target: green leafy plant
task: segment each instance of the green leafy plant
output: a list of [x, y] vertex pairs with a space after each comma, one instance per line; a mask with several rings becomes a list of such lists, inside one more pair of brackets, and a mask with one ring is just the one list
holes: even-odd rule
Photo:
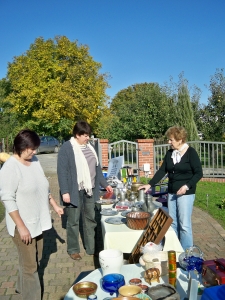
[[225, 209], [225, 197], [223, 200], [222, 198], [221, 205], [221, 209]]

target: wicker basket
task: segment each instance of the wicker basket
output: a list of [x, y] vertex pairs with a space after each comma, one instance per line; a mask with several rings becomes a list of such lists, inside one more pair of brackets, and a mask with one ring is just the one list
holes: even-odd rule
[[151, 214], [147, 212], [143, 212], [139, 211], [137, 212], [131, 212], [126, 215], [127, 222], [127, 226], [132, 229], [137, 230], [143, 230], [148, 226]]

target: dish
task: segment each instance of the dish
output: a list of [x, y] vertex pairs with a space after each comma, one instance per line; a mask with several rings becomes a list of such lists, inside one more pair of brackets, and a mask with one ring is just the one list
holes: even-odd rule
[[105, 222], [111, 224], [117, 225], [124, 224], [126, 223], [126, 219], [124, 218], [119, 217], [115, 217], [113, 218], [109, 218], [105, 219]]
[[133, 278], [129, 280], [129, 284], [132, 285], [138, 285], [139, 286], [142, 282], [142, 280], [138, 278]]
[[114, 201], [109, 199], [106, 199], [97, 201], [95, 202], [102, 205], [109, 205], [114, 203]]
[[87, 295], [88, 296], [92, 294], [95, 294], [96, 291], [98, 286], [97, 285], [96, 283], [87, 281], [83, 281], [85, 282], [80, 282], [74, 285], [73, 286], [73, 290], [74, 292], [78, 297], [87, 299]]
[[152, 300], [166, 299], [171, 297], [172, 298], [175, 300], [181, 299], [180, 298], [180, 297], [176, 290], [172, 285], [168, 284], [158, 284], [157, 286], [151, 287], [148, 290], [148, 294]]
[[141, 293], [141, 288], [135, 285], [123, 285], [125, 286], [121, 286], [118, 291], [119, 292], [119, 296], [131, 296], [136, 297], [136, 295]]
[[121, 216], [126, 217], [127, 213], [128, 213], [132, 210], [125, 210], [121, 212]]
[[103, 210], [99, 213], [105, 216], [113, 216], [118, 214], [118, 211], [112, 210]]

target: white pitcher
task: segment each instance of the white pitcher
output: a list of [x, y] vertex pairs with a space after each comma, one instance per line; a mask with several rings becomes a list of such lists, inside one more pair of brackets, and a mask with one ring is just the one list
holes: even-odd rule
[[102, 250], [99, 254], [99, 262], [102, 270], [103, 276], [107, 274], [114, 273], [120, 273], [122, 265], [123, 265], [123, 252], [119, 251], [121, 250], [113, 249], [108, 249], [106, 250]]

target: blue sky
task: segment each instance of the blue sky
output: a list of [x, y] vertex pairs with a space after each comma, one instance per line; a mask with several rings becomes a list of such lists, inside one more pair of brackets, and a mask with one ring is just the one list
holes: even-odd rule
[[61, 35], [67, 36], [71, 41], [78, 40], [79, 44], [87, 44], [94, 59], [103, 65], [101, 72], [108, 72], [111, 76], [109, 83], [112, 87], [106, 91], [111, 98], [115, 96], [117, 92], [133, 84], [145, 82], [155, 82], [162, 84], [169, 81], [171, 75], [176, 83], [180, 73], [184, 71], [184, 76], [189, 82], [189, 86], [197, 85], [202, 91], [201, 102], [206, 104], [210, 93], [204, 85], [209, 85], [210, 77], [214, 75], [217, 68], [225, 68], [225, 16], [225, 0], [92, 0], [0, 0], [0, 78], [5, 77], [7, 70], [7, 64], [12, 61], [14, 56], [19, 56], [27, 50], [37, 37], [42, 37], [46, 39]]

